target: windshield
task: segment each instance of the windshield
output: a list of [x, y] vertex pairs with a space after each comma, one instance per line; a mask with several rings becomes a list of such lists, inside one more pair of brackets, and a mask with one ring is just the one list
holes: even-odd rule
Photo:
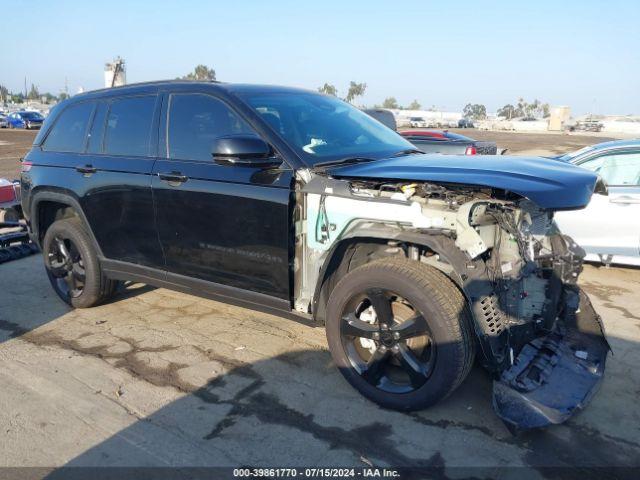
[[287, 93], [243, 94], [242, 97], [309, 165], [349, 157], [369, 157], [377, 159], [392, 155], [401, 151], [415, 149], [415, 147], [396, 133], [358, 109], [334, 97], [311, 93]]
[[585, 153], [589, 152], [595, 149], [595, 147], [593, 146], [588, 146], [573, 152], [570, 152], [561, 156], [557, 157], [558, 159], [566, 161], [570, 161]]

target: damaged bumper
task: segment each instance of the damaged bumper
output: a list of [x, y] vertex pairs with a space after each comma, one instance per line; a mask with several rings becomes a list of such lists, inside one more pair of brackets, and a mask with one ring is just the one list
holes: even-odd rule
[[587, 404], [596, 392], [603, 377], [607, 355], [610, 349], [601, 320], [585, 293], [576, 287], [566, 288], [564, 310], [555, 327], [546, 337], [538, 338], [524, 346], [509, 369], [503, 371], [499, 379], [493, 382], [493, 403], [495, 411], [512, 432], [562, 423]]

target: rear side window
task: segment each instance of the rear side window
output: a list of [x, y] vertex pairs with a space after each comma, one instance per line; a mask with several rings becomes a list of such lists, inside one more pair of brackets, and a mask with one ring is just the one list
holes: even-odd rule
[[94, 106], [94, 102], [85, 102], [69, 106], [62, 112], [52, 128], [45, 141], [43, 149], [47, 151], [68, 152], [78, 153], [84, 151], [85, 137], [87, 128]]
[[214, 139], [224, 136], [236, 134], [255, 134], [251, 127], [224, 103], [216, 98], [203, 94], [175, 94], [171, 96], [167, 130], [168, 150], [168, 158], [206, 161], [211, 160], [212, 143]]
[[141, 156], [147, 156], [149, 152], [150, 135], [156, 99], [156, 95], [150, 96], [132, 97], [119, 99], [111, 102], [106, 124], [104, 142], [104, 153], [114, 155]]

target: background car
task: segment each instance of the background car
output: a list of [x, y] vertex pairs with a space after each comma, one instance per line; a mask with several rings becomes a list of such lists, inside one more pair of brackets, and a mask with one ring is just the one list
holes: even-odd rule
[[459, 128], [474, 128], [474, 124], [472, 120], [467, 118], [462, 118], [458, 121], [457, 126]]
[[44, 120], [44, 118], [41, 114], [37, 112], [27, 111], [21, 111], [17, 112], [14, 112], [8, 115], [7, 119], [9, 128], [38, 129], [41, 127]]
[[395, 131], [397, 130], [397, 123], [395, 117], [391, 111], [384, 109], [365, 109], [363, 111], [373, 118], [377, 120], [384, 125], [391, 129]]
[[427, 128], [428, 124], [426, 120], [422, 117], [410, 117], [409, 122], [410, 120], [410, 126], [413, 128]]
[[422, 151], [426, 153], [460, 154], [467, 155], [493, 155], [497, 154], [497, 146], [495, 142], [482, 141], [478, 141], [468, 137], [445, 130], [412, 130], [398, 132], [404, 137]]
[[8, 126], [8, 122], [7, 117], [4, 113], [0, 113], [0, 128], [7, 128]]
[[556, 222], [562, 231], [573, 238], [587, 253], [586, 259], [607, 264], [612, 263], [640, 266], [640, 139], [632, 140], [606, 142], [582, 149], [556, 158], [591, 170], [599, 174], [608, 183], [608, 196], [594, 195], [586, 209], [578, 211], [557, 212], [555, 216]]

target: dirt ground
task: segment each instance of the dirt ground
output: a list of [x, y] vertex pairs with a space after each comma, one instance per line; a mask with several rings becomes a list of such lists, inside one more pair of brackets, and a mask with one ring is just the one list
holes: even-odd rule
[[513, 437], [491, 410], [491, 380], [484, 370], [476, 366], [461, 387], [448, 399], [431, 409], [409, 414], [383, 410], [362, 397], [345, 382], [332, 363], [322, 328], [166, 290], [132, 284], [107, 305], [73, 312], [55, 296], [48, 283], [39, 255], [0, 265], [0, 427], [0, 467], [21, 466], [235, 466], [242, 465], [265, 466], [426, 466], [436, 469], [436, 478], [459, 477], [462, 467], [485, 467], [484, 476], [510, 478], [507, 467], [532, 466], [526, 478], [598, 478], [580, 467], [640, 466], [640, 315], [640, 270], [587, 267], [581, 281], [603, 318], [614, 354], [609, 357], [604, 382], [588, 408], [562, 425]]
[[487, 131], [472, 129], [452, 129], [451, 131], [482, 141], [495, 141], [500, 149], [508, 148], [507, 154], [552, 155], [561, 154], [580, 149], [582, 147], [615, 139], [610, 137], [589, 134], [539, 133], [520, 133], [504, 131]]
[[[509, 148], [508, 154], [522, 154], [543, 155], [560, 154], [579, 149], [585, 146], [609, 140], [612, 138], [586, 135], [547, 134], [481, 131], [473, 129], [455, 129], [454, 131], [478, 140], [489, 140], [497, 142], [499, 148]], [[36, 131], [0, 129], [0, 178], [14, 179], [19, 177], [19, 159], [27, 153], [37, 133]]]

